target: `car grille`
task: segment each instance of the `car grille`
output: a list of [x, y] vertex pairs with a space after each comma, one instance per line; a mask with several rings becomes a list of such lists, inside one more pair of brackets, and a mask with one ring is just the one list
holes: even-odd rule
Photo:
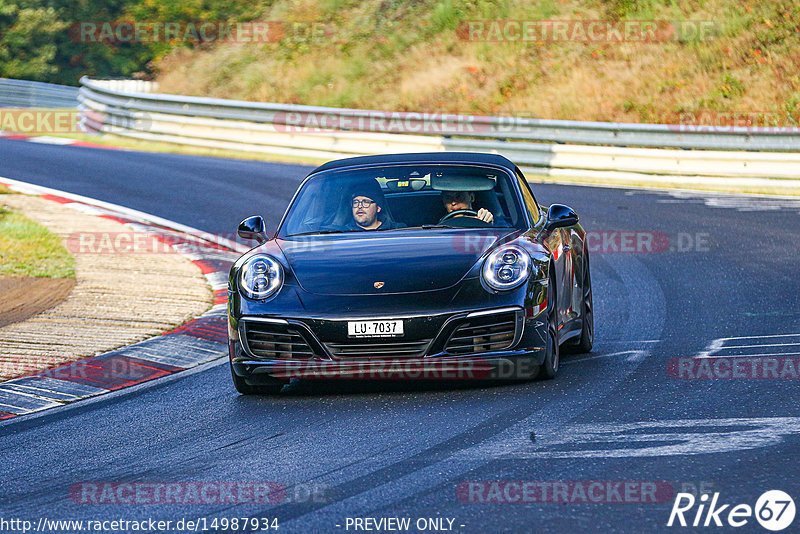
[[429, 339], [413, 341], [371, 343], [350, 343], [346, 344], [336, 343], [325, 343], [326, 347], [333, 357], [338, 359], [349, 358], [414, 358], [424, 356], [430, 343]]
[[457, 327], [449, 339], [445, 347], [445, 351], [452, 354], [465, 354], [487, 352], [505, 349], [511, 346], [515, 337], [516, 325], [516, 312], [507, 312], [502, 314], [486, 315], [467, 319]]
[[245, 337], [249, 351], [256, 357], [279, 359], [307, 359], [314, 355], [313, 350], [301, 332], [296, 328], [290, 325], [276, 323], [244, 322]]

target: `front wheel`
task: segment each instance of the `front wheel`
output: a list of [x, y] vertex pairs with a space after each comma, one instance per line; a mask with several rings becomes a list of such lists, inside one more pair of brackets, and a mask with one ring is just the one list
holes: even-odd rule
[[592, 285], [589, 264], [589, 258], [588, 251], [584, 251], [583, 260], [583, 274], [582, 297], [581, 309], [582, 315], [582, 324], [581, 335], [575, 348], [576, 353], [587, 353], [591, 351], [593, 347], [594, 330], [593, 315]]
[[547, 380], [554, 378], [557, 373], [560, 362], [560, 348], [558, 340], [557, 311], [557, 306], [556, 287], [554, 277], [551, 277], [549, 283], [547, 321], [547, 345], [545, 359], [540, 368], [539, 378]]

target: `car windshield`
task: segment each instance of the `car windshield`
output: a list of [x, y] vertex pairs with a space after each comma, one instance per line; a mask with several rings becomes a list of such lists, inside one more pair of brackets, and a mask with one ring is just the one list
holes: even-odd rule
[[281, 237], [312, 234], [370, 231], [401, 231], [405, 229], [471, 228], [522, 228], [526, 225], [511, 178], [506, 171], [491, 167], [471, 165], [413, 165], [409, 164], [326, 171], [307, 180], [291, 205], [279, 233]]

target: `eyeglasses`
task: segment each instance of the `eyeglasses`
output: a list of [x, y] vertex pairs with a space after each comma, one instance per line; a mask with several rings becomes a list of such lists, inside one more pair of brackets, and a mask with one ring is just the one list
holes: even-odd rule
[[456, 192], [452, 193], [448, 192], [449, 193], [443, 193], [442, 197], [444, 202], [449, 204], [455, 202], [465, 202], [469, 200], [469, 193], [463, 192]]
[[370, 200], [355, 200], [355, 198], [352, 202], [352, 207], [354, 208], [358, 208], [362, 207], [365, 208], [369, 208], [371, 205], [376, 203], [376, 201]]

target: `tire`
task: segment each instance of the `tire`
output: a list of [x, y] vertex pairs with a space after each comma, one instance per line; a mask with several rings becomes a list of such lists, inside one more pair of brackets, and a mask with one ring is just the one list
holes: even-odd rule
[[254, 386], [247, 383], [244, 378], [237, 375], [233, 370], [232, 365], [230, 365], [230, 368], [234, 386], [238, 393], [245, 395], [267, 394], [272, 395], [278, 394], [281, 390], [284, 384], [280, 383]]
[[582, 326], [580, 338], [575, 346], [575, 353], [587, 353], [591, 351], [593, 347], [594, 334], [593, 309], [592, 290], [588, 251], [584, 250], [583, 263], [583, 275], [581, 312], [582, 314]]
[[547, 323], [548, 327], [547, 346], [545, 359], [539, 370], [538, 379], [547, 380], [554, 378], [557, 374], [560, 363], [560, 348], [558, 340], [557, 315], [557, 294], [555, 282], [555, 277], [551, 276], [548, 286], [550, 289], [548, 296]]

